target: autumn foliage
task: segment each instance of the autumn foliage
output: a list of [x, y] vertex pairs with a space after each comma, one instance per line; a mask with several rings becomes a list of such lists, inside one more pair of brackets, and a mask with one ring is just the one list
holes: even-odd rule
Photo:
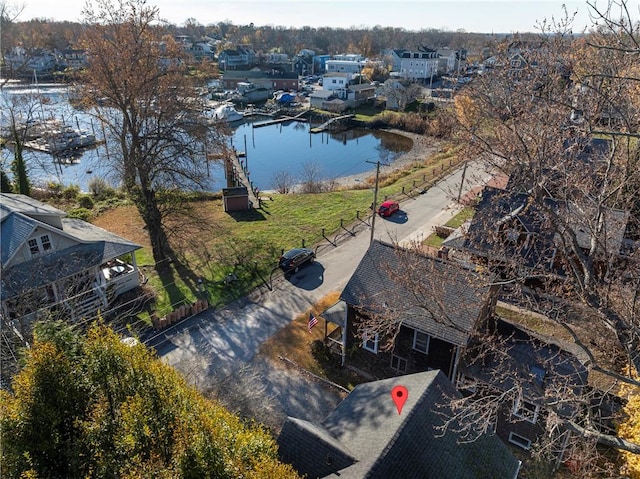
[[109, 327], [93, 326], [84, 339], [64, 327], [49, 327], [40, 331], [26, 357], [25, 367], [14, 379], [11, 393], [3, 391], [0, 396], [2, 439], [2, 475], [7, 478], [84, 477], [107, 477], [130, 478], [146, 477], [249, 478], [297, 478], [293, 470], [277, 461], [275, 442], [262, 427], [246, 424], [219, 405], [204, 398], [170, 367], [160, 361], [143, 345], [126, 345]]

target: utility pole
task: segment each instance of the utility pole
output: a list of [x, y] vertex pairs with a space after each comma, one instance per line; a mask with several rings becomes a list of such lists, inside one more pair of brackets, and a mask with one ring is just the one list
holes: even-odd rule
[[371, 233], [370, 236], [370, 246], [372, 243], [374, 238], [375, 218], [376, 220], [377, 211], [376, 213], [377, 203], [378, 185], [379, 179], [380, 161], [374, 162], [366, 160], [367, 163], [376, 164], [376, 172], [374, 193], [374, 197], [372, 207]]
[[464, 164], [463, 168], [461, 181], [457, 197], [457, 202], [460, 202], [461, 196], [462, 194], [463, 184], [465, 180], [466, 172], [468, 164], [468, 161], [465, 161]]

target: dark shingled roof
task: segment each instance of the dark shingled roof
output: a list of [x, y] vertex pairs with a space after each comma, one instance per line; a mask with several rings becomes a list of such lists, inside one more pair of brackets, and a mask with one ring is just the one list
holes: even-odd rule
[[465, 345], [472, 330], [489, 295], [488, 281], [477, 274], [453, 264], [436, 259], [412, 250], [406, 250], [374, 240], [339, 297], [350, 305], [373, 313], [397, 315], [404, 325], [457, 345]]
[[[443, 435], [438, 428], [451, 413], [447, 405], [447, 397], [459, 394], [440, 371], [430, 371], [358, 385], [344, 401], [316, 428], [309, 427], [307, 423], [289, 418], [278, 439], [281, 457], [310, 479], [323, 477], [404, 479], [409, 478], [470, 479], [516, 478], [519, 462], [495, 435], [485, 435], [470, 443], [459, 443], [457, 435], [449, 430]], [[408, 399], [399, 415], [391, 398], [391, 391], [395, 385], [404, 385], [408, 391]], [[345, 467], [343, 463], [351, 458], [355, 461]], [[331, 450], [331, 460], [327, 462], [327, 452]]]
[[[541, 335], [522, 326], [500, 318], [496, 323], [496, 332], [503, 342], [500, 347], [500, 353], [479, 354], [479, 360], [474, 360], [472, 349], [462, 358], [460, 369], [461, 373], [482, 383], [491, 385], [506, 392], [517, 384], [522, 386], [523, 394], [528, 401], [541, 406], [548, 402], [557, 402], [557, 392], [567, 388], [574, 389], [577, 398], [581, 397], [581, 390], [587, 386], [589, 372], [587, 366], [590, 362], [588, 355], [581, 347], [574, 343], [563, 342], [553, 337]], [[556, 404], [556, 411], [569, 417], [576, 413], [576, 407], [580, 407], [581, 403], [578, 399], [573, 404], [569, 399]]]
[[[552, 253], [555, 246], [553, 240], [554, 230], [550, 225], [550, 220], [544, 210], [534, 203], [526, 193], [515, 193], [497, 188], [487, 187], [483, 190], [482, 196], [470, 225], [462, 248], [475, 254], [509, 261], [512, 258], [530, 268], [541, 266], [547, 269], [551, 267]], [[506, 228], [533, 234], [535, 241], [531, 241], [525, 246], [516, 242], [507, 241], [501, 231]], [[551, 199], [545, 199], [545, 206], [555, 210], [559, 209], [557, 203]], [[456, 247], [456, 243], [446, 243], [451, 247]]]

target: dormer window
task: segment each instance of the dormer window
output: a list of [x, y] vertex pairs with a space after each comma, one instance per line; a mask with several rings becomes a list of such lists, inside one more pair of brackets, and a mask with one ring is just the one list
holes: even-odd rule
[[46, 253], [52, 250], [52, 244], [50, 238], [48, 234], [44, 234], [42, 235], [28, 240], [28, 244], [31, 256], [35, 256]]
[[37, 241], [35, 238], [29, 240], [28, 243], [30, 250], [32, 256], [37, 255], [40, 253], [39, 246]]
[[49, 236], [47, 235], [42, 235], [40, 238], [42, 247], [44, 252], [51, 250], [52, 248]]

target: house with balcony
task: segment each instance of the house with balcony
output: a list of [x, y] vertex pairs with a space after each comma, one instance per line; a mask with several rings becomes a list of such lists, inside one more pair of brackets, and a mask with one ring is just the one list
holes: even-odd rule
[[79, 219], [67, 218], [65, 212], [24, 195], [1, 193], [0, 198], [1, 230], [1, 316], [10, 321], [16, 320], [24, 327], [34, 320], [53, 316], [72, 321], [95, 316], [99, 311], [106, 312], [118, 297], [140, 285], [140, 275], [134, 253], [140, 246], [110, 232]]

